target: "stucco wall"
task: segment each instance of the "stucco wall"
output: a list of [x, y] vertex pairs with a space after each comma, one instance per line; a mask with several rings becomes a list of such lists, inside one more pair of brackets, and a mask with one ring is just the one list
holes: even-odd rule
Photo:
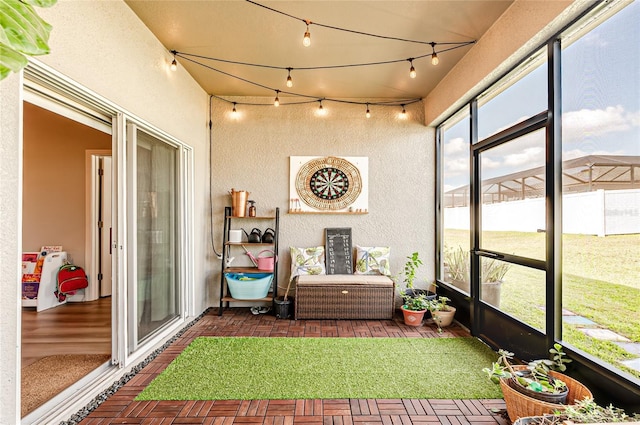
[[[183, 142], [193, 147], [195, 160], [194, 179], [194, 229], [206, 229], [208, 225], [207, 212], [208, 186], [206, 153], [207, 145], [207, 119], [208, 97], [181, 66], [175, 73], [168, 68], [173, 57], [160, 43], [123, 1], [89, 1], [61, 0], [53, 7], [39, 10], [42, 17], [54, 26], [50, 41], [52, 53], [38, 59], [125, 110], [145, 120]], [[209, 245], [205, 232], [197, 231], [194, 235], [194, 277], [196, 294], [208, 294], [207, 281], [213, 266], [205, 254]], [[197, 296], [194, 311], [197, 315], [211, 304], [207, 296]]]
[[19, 424], [20, 412], [19, 404], [20, 384], [20, 317], [21, 289], [19, 284], [21, 273], [20, 248], [21, 242], [20, 187], [22, 183], [22, 157], [21, 142], [22, 128], [19, 124], [22, 120], [22, 99], [21, 90], [22, 82], [21, 75], [11, 75], [0, 83], [0, 168], [0, 243], [0, 289], [4, 295], [0, 300], [0, 387], [2, 391], [0, 395], [0, 424]]
[[[324, 244], [324, 228], [329, 227], [351, 227], [354, 246], [391, 246], [391, 273], [397, 273], [403, 266], [407, 255], [418, 250], [425, 262], [421, 277], [433, 279], [434, 229], [434, 158], [433, 131], [424, 125], [423, 107], [420, 103], [407, 106], [408, 120], [398, 120], [399, 107], [372, 108], [372, 118], [366, 119], [363, 105], [325, 103], [326, 117], [316, 117], [317, 104], [286, 106], [283, 98], [281, 107], [237, 105], [241, 118], [237, 120], [230, 119], [231, 105], [214, 98], [212, 105], [213, 137], [214, 229], [218, 251], [222, 237], [224, 206], [231, 205], [230, 189], [247, 190], [256, 204], [258, 215], [272, 213], [275, 207], [280, 207], [280, 287], [289, 277], [290, 263], [289, 246], [305, 247]], [[365, 215], [351, 215], [289, 214], [289, 156], [327, 156], [366, 156], [369, 164], [369, 213]], [[272, 98], [232, 98], [235, 102], [270, 103]]]

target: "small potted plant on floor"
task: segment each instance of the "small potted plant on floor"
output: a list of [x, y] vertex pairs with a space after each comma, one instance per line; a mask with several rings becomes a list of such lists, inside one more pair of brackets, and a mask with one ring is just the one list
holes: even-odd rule
[[404, 323], [410, 326], [421, 326], [424, 316], [427, 311], [429, 303], [426, 294], [422, 293], [418, 294], [412, 293], [410, 295], [402, 291], [401, 295], [403, 298], [404, 302], [401, 308], [403, 313]]
[[436, 298], [429, 301], [428, 308], [431, 313], [431, 315], [438, 328], [438, 332], [442, 332], [442, 328], [450, 325], [453, 321], [456, 310], [456, 308], [447, 304], [450, 299], [444, 296], [440, 296]]
[[572, 423], [581, 424], [585, 424], [629, 422], [636, 422], [640, 421], [640, 414], [636, 413], [628, 416], [623, 410], [612, 405], [605, 407], [599, 405], [591, 398], [588, 397], [581, 400], [576, 401], [575, 404], [549, 414], [537, 416], [522, 417], [515, 421], [513, 425], [559, 425]]
[[551, 413], [586, 397], [592, 397], [591, 393], [584, 385], [572, 378], [559, 372], [566, 370], [566, 364], [572, 361], [566, 358], [560, 344], [556, 343], [549, 351], [552, 355], [550, 359], [543, 359], [531, 361], [526, 365], [513, 365], [513, 354], [503, 349], [498, 350], [499, 358], [491, 367], [482, 369], [492, 381], [500, 384], [505, 401], [509, 417], [513, 421], [521, 417], [532, 416]]

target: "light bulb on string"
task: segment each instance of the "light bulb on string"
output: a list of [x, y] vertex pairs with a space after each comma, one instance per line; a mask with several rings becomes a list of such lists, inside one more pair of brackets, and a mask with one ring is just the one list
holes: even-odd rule
[[177, 69], [177, 62], [175, 56], [176, 52], [174, 51], [172, 51], [173, 55], [173, 59], [170, 66], [171, 71], [174, 71], [174, 73]]
[[402, 119], [406, 119], [407, 117], [405, 106], [404, 104], [400, 105], [402, 106], [402, 110], [400, 114], [400, 118]]
[[369, 105], [367, 102], [367, 107], [366, 112], [365, 114], [366, 118], [370, 118], [371, 117], [370, 108], [369, 110]]
[[274, 106], [277, 107], [280, 105], [279, 96], [278, 98], [279, 90], [276, 90], [276, 96], [274, 100]]
[[309, 47], [311, 43], [309, 28], [309, 24], [312, 22], [308, 20], [304, 20], [304, 21], [306, 24], [306, 30], [303, 37], [303, 44], [305, 47]]
[[237, 102], [233, 102], [232, 117], [236, 117], [237, 116], [236, 103]]
[[287, 68], [288, 72], [288, 75], [286, 81], [286, 86], [290, 88], [293, 87], [293, 81], [290, 73], [291, 73], [292, 68]]
[[319, 102], [319, 106], [317, 111], [318, 115], [324, 116], [325, 114], [326, 116], [326, 111], [323, 106], [322, 101], [322, 99], [320, 99]]
[[436, 52], [435, 51], [435, 44], [437, 43], [431, 42], [432, 50], [431, 61], [432, 65], [438, 65], [439, 61], [439, 59]]
[[410, 68], [409, 74], [410, 78], [416, 78], [417, 73], [413, 65], [413, 58], [409, 58], [411, 59], [408, 59], [411, 65]]

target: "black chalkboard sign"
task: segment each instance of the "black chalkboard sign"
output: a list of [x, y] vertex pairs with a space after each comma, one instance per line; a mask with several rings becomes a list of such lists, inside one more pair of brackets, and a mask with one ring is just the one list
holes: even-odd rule
[[326, 274], [352, 274], [353, 270], [351, 228], [325, 228], [326, 269]]

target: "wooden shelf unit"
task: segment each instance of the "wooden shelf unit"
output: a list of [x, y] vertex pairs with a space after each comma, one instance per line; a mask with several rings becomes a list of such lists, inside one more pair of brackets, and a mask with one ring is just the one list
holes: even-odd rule
[[[247, 302], [251, 301], [260, 302], [272, 302], [277, 297], [278, 257], [279, 217], [279, 208], [275, 208], [275, 216], [239, 217], [232, 216], [232, 211], [231, 207], [225, 207], [223, 242], [223, 250], [221, 262], [220, 295], [220, 300], [218, 314], [221, 317], [226, 302], [226, 307], [229, 308], [231, 302]], [[250, 300], [233, 298], [228, 290], [227, 283], [225, 277], [225, 273], [243, 273], [248, 274], [257, 273], [272, 273], [273, 277], [270, 291], [266, 297]], [[231, 249], [242, 248], [246, 250], [251, 247], [271, 247], [275, 253], [274, 264], [274, 268], [272, 272], [259, 269], [253, 266], [245, 266], [229, 267], [225, 266]], [[273, 243], [269, 243], [229, 242], [229, 232], [231, 229], [231, 225], [234, 220], [248, 221], [271, 222], [274, 233], [274, 239]]]

